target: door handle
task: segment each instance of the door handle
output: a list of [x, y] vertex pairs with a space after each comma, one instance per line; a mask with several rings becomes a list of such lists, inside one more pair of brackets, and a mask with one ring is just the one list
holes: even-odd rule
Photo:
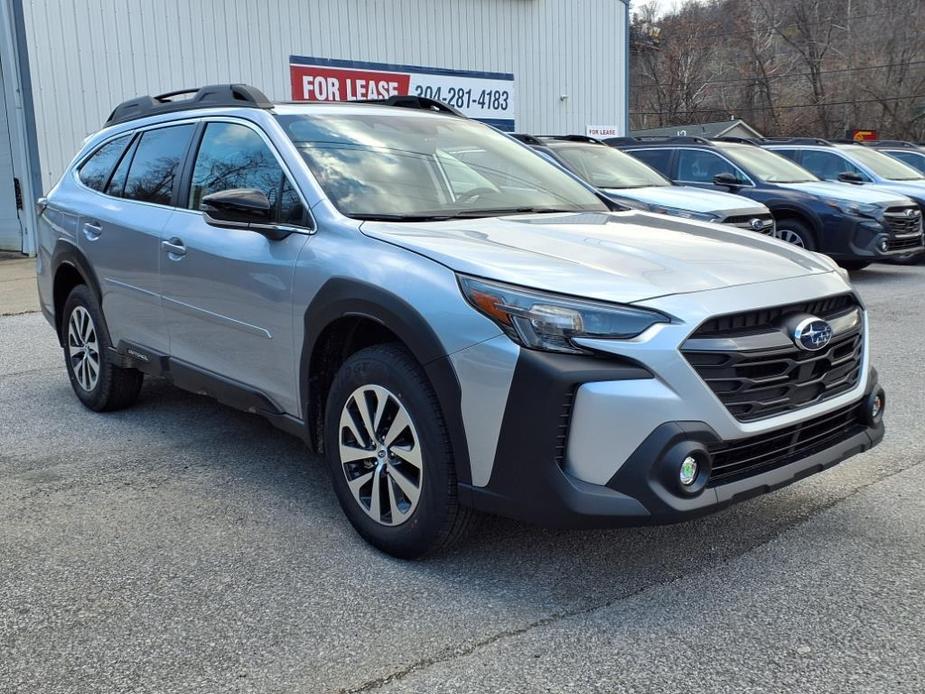
[[87, 240], [94, 241], [100, 237], [102, 233], [102, 228], [100, 224], [96, 222], [92, 222], [88, 221], [83, 223], [82, 228], [82, 232]]
[[162, 242], [162, 248], [167, 252], [169, 257], [174, 260], [178, 260], [186, 255], [186, 248], [182, 240], [176, 237], [172, 237], [171, 239]]

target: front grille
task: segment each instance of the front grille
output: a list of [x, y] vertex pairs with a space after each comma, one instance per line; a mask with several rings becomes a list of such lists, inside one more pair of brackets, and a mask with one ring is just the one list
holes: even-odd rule
[[717, 486], [771, 470], [796, 461], [823, 450], [860, 432], [865, 429], [859, 405], [855, 404], [830, 413], [784, 428], [746, 438], [713, 444], [708, 447], [713, 463], [709, 486]]
[[[710, 389], [739, 421], [753, 421], [789, 412], [830, 399], [853, 389], [860, 381], [863, 346], [862, 322], [847, 331], [836, 335], [824, 349], [811, 353], [782, 338], [781, 319], [790, 314], [809, 314], [828, 319], [834, 319], [856, 309], [857, 303], [852, 295], [844, 295], [816, 301], [714, 318], [704, 323], [682, 347], [684, 356]], [[778, 338], [771, 347], [730, 349], [727, 342], [746, 336], [770, 336]], [[712, 340], [719, 346], [711, 348]]]
[[774, 325], [782, 316], [792, 313], [804, 313], [828, 320], [858, 305], [857, 299], [851, 293], [804, 302], [715, 317], [704, 322], [691, 337], [696, 338], [730, 337], [767, 332], [776, 329]]
[[[893, 235], [906, 236], [912, 236], [920, 234], [922, 230], [922, 218], [919, 209], [917, 208], [889, 208], [884, 215], [884, 222], [886, 226]], [[907, 214], [907, 210], [912, 210], [912, 214]]]
[[[768, 214], [755, 214], [753, 215], [736, 215], [727, 217], [720, 222], [723, 224], [730, 225], [735, 227], [768, 235], [772, 235], [775, 231], [775, 224], [772, 215]], [[752, 221], [756, 219], [760, 219], [764, 226], [758, 229], [752, 226]]]

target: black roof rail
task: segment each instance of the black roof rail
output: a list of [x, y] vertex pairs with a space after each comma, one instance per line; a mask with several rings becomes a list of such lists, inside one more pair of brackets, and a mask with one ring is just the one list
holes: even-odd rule
[[468, 118], [461, 111], [441, 101], [434, 99], [413, 95], [397, 95], [382, 99], [357, 100], [355, 103], [364, 103], [388, 106], [418, 109], [448, 114], [463, 118]]
[[805, 137], [765, 137], [760, 140], [760, 144], [783, 144], [806, 145], [832, 146], [832, 142], [823, 138]]
[[606, 138], [602, 141], [606, 144], [613, 147], [617, 147], [623, 145], [628, 145], [635, 144], [638, 142], [637, 138], [630, 136], [624, 136], [622, 137], [616, 137]]
[[[140, 96], [121, 103], [114, 109], [105, 123], [104, 127], [149, 116], [192, 109], [215, 107], [246, 107], [268, 109], [274, 105], [260, 90], [245, 84], [218, 84], [189, 89], [179, 90], [153, 96]], [[183, 95], [193, 95], [188, 98], [173, 99]]]
[[592, 144], [599, 144], [603, 145], [606, 144], [602, 140], [588, 136], [580, 135], [540, 135], [539, 138], [547, 140], [554, 140]]
[[546, 146], [538, 137], [523, 133], [507, 133], [513, 138], [525, 144], [532, 146]]
[[715, 141], [744, 144], [759, 146], [761, 141], [757, 139], [739, 136], [721, 136], [712, 138]]
[[682, 144], [705, 144], [709, 145], [713, 143], [705, 138], [697, 136], [673, 136], [652, 135], [648, 136], [635, 136], [637, 142], [655, 143], [660, 142]]

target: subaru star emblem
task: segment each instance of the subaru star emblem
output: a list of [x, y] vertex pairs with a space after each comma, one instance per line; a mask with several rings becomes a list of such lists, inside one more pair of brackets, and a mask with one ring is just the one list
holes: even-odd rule
[[907, 208], [905, 211], [905, 215], [909, 217], [916, 215], [918, 211], [912, 208]]
[[753, 230], [758, 231], [764, 228], [766, 225], [765, 221], [759, 218], [752, 218], [749, 223], [750, 226]]
[[832, 329], [829, 323], [816, 317], [808, 317], [800, 322], [793, 331], [792, 339], [797, 346], [807, 351], [817, 351], [824, 348], [831, 340], [833, 333]]

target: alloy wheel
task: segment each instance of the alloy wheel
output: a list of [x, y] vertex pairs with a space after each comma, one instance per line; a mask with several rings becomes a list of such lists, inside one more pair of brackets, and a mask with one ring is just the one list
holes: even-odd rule
[[420, 442], [413, 422], [406, 408], [392, 392], [378, 385], [365, 385], [355, 390], [347, 400], [342, 410], [339, 425], [339, 455], [342, 469], [353, 497], [368, 516], [378, 523], [387, 526], [397, 526], [409, 519], [418, 505], [421, 493], [424, 469]]
[[82, 306], [78, 306], [71, 312], [68, 324], [68, 354], [73, 373], [80, 387], [85, 391], [89, 392], [93, 391], [99, 381], [101, 361], [98, 338], [95, 326], [89, 312]]
[[805, 249], [805, 245], [802, 237], [797, 233], [788, 229], [778, 229], [776, 235], [777, 238], [786, 242]]

